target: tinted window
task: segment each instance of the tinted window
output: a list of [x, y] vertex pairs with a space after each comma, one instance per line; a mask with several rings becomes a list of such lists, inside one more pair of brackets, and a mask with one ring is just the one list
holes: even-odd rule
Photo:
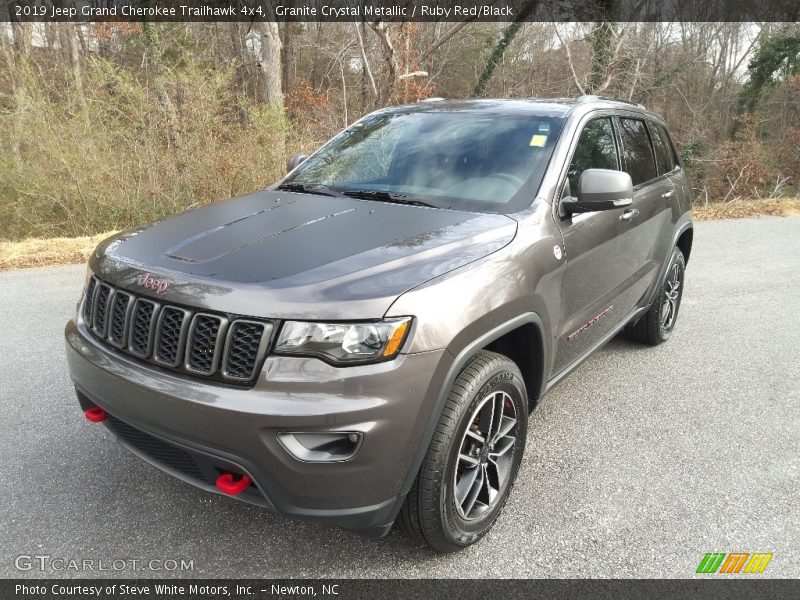
[[667, 137], [664, 128], [659, 125], [654, 124], [650, 124], [650, 131], [652, 135], [653, 143], [655, 151], [655, 156], [659, 175], [672, 171], [675, 166], [672, 150]]
[[656, 125], [658, 134], [664, 144], [666, 150], [668, 163], [670, 166], [670, 170], [676, 168], [679, 164], [672, 141], [666, 129], [660, 125]]
[[579, 139], [568, 171], [569, 195], [576, 195], [580, 176], [583, 171], [590, 168], [599, 168], [616, 170], [619, 168], [618, 161], [618, 156], [611, 118], [601, 118], [590, 121], [583, 129]]
[[626, 168], [631, 177], [634, 186], [638, 185], [656, 177], [657, 173], [649, 137], [644, 121], [636, 119], [620, 118], [621, 137]]

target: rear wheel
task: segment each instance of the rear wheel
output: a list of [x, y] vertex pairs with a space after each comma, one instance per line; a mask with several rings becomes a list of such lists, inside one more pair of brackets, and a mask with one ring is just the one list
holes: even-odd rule
[[667, 340], [670, 336], [676, 322], [681, 301], [684, 284], [685, 260], [681, 250], [676, 247], [673, 251], [666, 273], [656, 300], [648, 311], [640, 320], [628, 328], [629, 335], [634, 339], [650, 345], [657, 345]]
[[477, 541], [490, 529], [503, 507], [515, 480], [524, 449], [527, 429], [527, 396], [523, 379], [516, 365], [506, 357], [492, 352], [482, 351], [471, 360], [454, 382], [421, 468], [398, 518], [399, 526], [418, 543], [430, 545], [435, 551], [446, 552], [459, 550]]

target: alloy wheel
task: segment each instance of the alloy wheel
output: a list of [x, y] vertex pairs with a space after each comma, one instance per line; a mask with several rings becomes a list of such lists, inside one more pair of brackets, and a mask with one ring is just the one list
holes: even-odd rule
[[672, 266], [665, 282], [664, 295], [662, 302], [660, 317], [660, 325], [663, 331], [669, 331], [674, 324], [677, 314], [680, 298], [680, 294], [682, 282], [682, 272], [679, 264], [672, 264]]
[[517, 432], [517, 417], [514, 403], [509, 395], [502, 391], [495, 391], [484, 398], [473, 413], [460, 443], [454, 478], [454, 496], [456, 508], [460, 517], [466, 520], [474, 520], [490, 512], [501, 499], [510, 479]]

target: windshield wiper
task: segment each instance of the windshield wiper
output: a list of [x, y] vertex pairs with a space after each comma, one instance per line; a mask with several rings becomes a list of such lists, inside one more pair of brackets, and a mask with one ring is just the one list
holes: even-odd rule
[[334, 197], [345, 197], [345, 194], [321, 184], [284, 183], [278, 186], [277, 189], [284, 191], [322, 195]]
[[436, 208], [440, 208], [431, 203], [416, 199], [410, 198], [408, 195], [404, 194], [375, 190], [343, 190], [342, 194], [349, 197], [368, 200], [372, 200], [399, 204], [421, 206]]

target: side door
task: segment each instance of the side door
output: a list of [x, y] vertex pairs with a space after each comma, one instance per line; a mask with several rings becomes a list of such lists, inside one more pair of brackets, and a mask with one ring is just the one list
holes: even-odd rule
[[[579, 359], [605, 336], [633, 310], [641, 293], [635, 284], [640, 265], [634, 257], [634, 240], [629, 208], [565, 215], [556, 207], [556, 222], [563, 236], [565, 265], [562, 283], [560, 312], [556, 334], [556, 349], [552, 372], [555, 376]], [[576, 195], [581, 172], [589, 168], [623, 170], [616, 117], [601, 113], [584, 122], [572, 152], [565, 179], [561, 184], [559, 199]]]
[[638, 115], [619, 115], [618, 122], [624, 169], [630, 174], [634, 185], [634, 200], [630, 208], [632, 213], [628, 222], [630, 229], [629, 258], [637, 267], [633, 289], [637, 295], [637, 305], [646, 304], [650, 297], [650, 293], [663, 263], [671, 241], [665, 234], [672, 231], [671, 223], [673, 218], [671, 207], [675, 192], [669, 173], [673, 168], [667, 163], [653, 122]]

